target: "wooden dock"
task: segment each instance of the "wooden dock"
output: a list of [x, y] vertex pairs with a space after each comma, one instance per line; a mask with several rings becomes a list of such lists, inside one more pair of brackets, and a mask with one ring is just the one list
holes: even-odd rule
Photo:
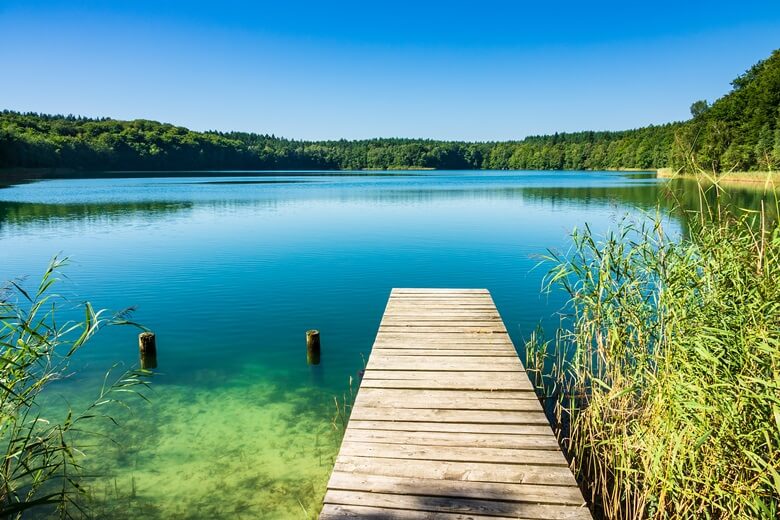
[[554, 436], [523, 367], [487, 289], [393, 289], [387, 305], [328, 486], [320, 519], [327, 520], [348, 518], [449, 520], [464, 519], [591, 519], [590, 514]]

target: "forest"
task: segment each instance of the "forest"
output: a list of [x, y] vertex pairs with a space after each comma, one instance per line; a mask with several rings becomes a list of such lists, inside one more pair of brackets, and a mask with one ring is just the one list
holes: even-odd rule
[[32, 168], [97, 171], [226, 170], [485, 169], [652, 169], [670, 167], [685, 171], [701, 168], [712, 172], [774, 170], [780, 162], [780, 50], [775, 50], [770, 57], [756, 64], [733, 81], [731, 91], [711, 104], [702, 100], [691, 104], [692, 118], [686, 121], [622, 131], [588, 131], [528, 137], [519, 141], [496, 142], [464, 142], [421, 139], [383, 138], [361, 140], [313, 141], [294, 140], [271, 135], [240, 132], [196, 132], [183, 127], [146, 120], [126, 121], [8, 111], [0, 111], [0, 168]]

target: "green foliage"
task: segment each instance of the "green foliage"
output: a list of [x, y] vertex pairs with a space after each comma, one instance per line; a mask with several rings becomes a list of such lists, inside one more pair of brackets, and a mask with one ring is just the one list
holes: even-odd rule
[[709, 107], [709, 103], [705, 100], [698, 100], [691, 104], [690, 110], [692, 117], [696, 118], [703, 114]]
[[780, 50], [733, 81], [733, 91], [709, 106], [706, 101], [697, 101], [690, 106], [693, 117], [690, 121], [616, 132], [580, 132], [528, 137], [522, 141], [500, 142], [458, 142], [395, 138], [348, 141], [299, 141], [245, 132], [195, 132], [181, 127], [145, 120], [123, 121], [0, 111], [0, 168], [56, 168], [90, 170], [196, 170], [395, 169], [605, 169], [625, 168], [650, 169], [665, 167], [694, 171], [701, 167], [712, 171], [768, 169], [774, 167], [780, 154], [777, 134], [780, 118]]
[[679, 133], [672, 159], [671, 167], [688, 171], [696, 171], [700, 168], [716, 172], [762, 170], [773, 170], [778, 163], [773, 153], [776, 130], [780, 129], [780, 50], [776, 50], [767, 60], [760, 62], [732, 82], [733, 90], [704, 110], [697, 111], [692, 120], [686, 123]]
[[[537, 335], [528, 345], [528, 365], [556, 420], [558, 431], [586, 495], [606, 519], [664, 518], [777, 518], [780, 513], [780, 289], [780, 225], [768, 223], [764, 212], [735, 215], [718, 197], [696, 212], [682, 241], [666, 235], [660, 217], [638, 224], [624, 223], [619, 230], [600, 241], [589, 229], [575, 234], [571, 253], [550, 258], [556, 263], [548, 282], [564, 288], [571, 297], [571, 310], [554, 342], [543, 343]], [[710, 193], [701, 193], [701, 200], [713, 199]]]
[[83, 494], [81, 460], [84, 446], [78, 441], [89, 435], [88, 425], [99, 420], [113, 421], [110, 408], [123, 404], [127, 396], [144, 396], [138, 391], [147, 385], [144, 371], [127, 371], [111, 383], [106, 379], [95, 400], [82, 411], [53, 409], [44, 405], [50, 386], [67, 375], [70, 359], [101, 327], [110, 322], [127, 323], [121, 315], [109, 321], [87, 303], [83, 305], [84, 319], [78, 322], [58, 323], [55, 312], [61, 299], [51, 293], [59, 269], [64, 263], [55, 259], [49, 267], [35, 293], [30, 293], [14, 281], [0, 295], [0, 444], [2, 459], [0, 466], [0, 518], [18, 518], [31, 509], [54, 508], [62, 518], [85, 516], [81, 498]]
[[273, 170], [318, 169], [564, 169], [651, 168], [668, 163], [675, 124], [618, 132], [585, 132], [530, 137], [522, 141], [501, 143], [474, 143], [411, 139], [376, 139], [353, 141], [295, 141], [272, 136], [237, 132], [223, 133], [198, 133], [179, 127], [148, 121], [91, 120], [83, 118], [27, 114], [5, 111], [0, 114], [0, 167], [45, 168], [66, 168], [90, 170], [198, 170], [221, 169]]

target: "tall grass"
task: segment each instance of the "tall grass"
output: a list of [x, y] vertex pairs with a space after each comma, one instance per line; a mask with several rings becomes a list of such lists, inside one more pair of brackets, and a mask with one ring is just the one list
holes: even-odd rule
[[127, 371], [118, 376], [107, 375], [93, 402], [78, 412], [66, 407], [52, 410], [43, 405], [53, 383], [69, 376], [69, 361], [103, 325], [129, 323], [123, 313], [108, 319], [88, 303], [82, 304], [83, 320], [60, 323], [58, 310], [66, 301], [52, 292], [64, 261], [55, 259], [48, 268], [35, 291], [28, 291], [18, 282], [11, 282], [0, 291], [0, 458], [0, 518], [18, 518], [27, 513], [44, 511], [46, 515], [56, 514], [65, 518], [85, 516], [82, 462], [85, 447], [84, 440], [94, 433], [89, 425], [101, 420], [113, 421], [112, 406], [124, 406], [128, 396], [143, 396], [147, 373], [142, 371]]
[[681, 237], [669, 237], [660, 216], [638, 222], [624, 221], [616, 231], [598, 239], [589, 228], [574, 233], [570, 253], [548, 257], [555, 264], [548, 276], [549, 287], [562, 287], [570, 295], [570, 305], [554, 340], [546, 342], [537, 334], [527, 344], [529, 370], [535, 372], [538, 391], [545, 399], [579, 482], [598, 516], [612, 519], [665, 518], [780, 518], [780, 275], [780, 226], [767, 222], [764, 212], [734, 212], [726, 209], [721, 196], [703, 206]]

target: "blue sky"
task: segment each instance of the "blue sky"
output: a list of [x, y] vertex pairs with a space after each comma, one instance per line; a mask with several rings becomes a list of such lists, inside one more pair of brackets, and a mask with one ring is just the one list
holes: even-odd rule
[[622, 129], [688, 118], [690, 102], [704, 98], [712, 100], [728, 92], [730, 80], [780, 45], [780, 1], [748, 2], [499, 2], [486, 0], [481, 2], [283, 2], [147, 0], [64, 1], [0, 0], [0, 109], [161, 120], [197, 129], [242, 130], [308, 139], [383, 137], [419, 137], [474, 140], [501, 140], [559, 131]]

